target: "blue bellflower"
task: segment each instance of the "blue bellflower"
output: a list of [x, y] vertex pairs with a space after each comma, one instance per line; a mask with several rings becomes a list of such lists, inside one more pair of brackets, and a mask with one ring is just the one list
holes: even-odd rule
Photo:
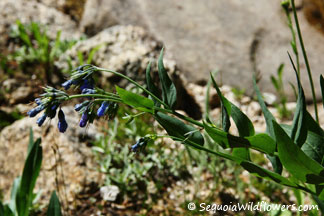
[[99, 117], [100, 117], [104, 116], [106, 111], [108, 108], [110, 104], [108, 101], [104, 101], [101, 105], [97, 111], [98, 118]]
[[34, 117], [43, 110], [45, 109], [45, 106], [41, 104], [42, 105], [39, 105], [36, 107], [27, 112], [27, 115], [29, 115], [29, 117]]
[[85, 101], [79, 104], [76, 104], [74, 108], [76, 112], [77, 111], [80, 111], [83, 107], [87, 106], [90, 102], [89, 101]]
[[87, 110], [82, 114], [81, 119], [79, 125], [81, 127], [85, 127], [89, 119], [88, 112], [87, 114], [88, 111]]
[[58, 124], [58, 128], [61, 133], [64, 133], [66, 130], [68, 126], [68, 125], [65, 119], [65, 116], [62, 110], [60, 109], [58, 113], [58, 120], [59, 118]]
[[37, 123], [40, 128], [45, 121], [47, 116], [45, 113], [44, 113], [42, 116], [37, 119], [36, 123]]
[[131, 148], [132, 151], [135, 152], [141, 151], [145, 148], [148, 143], [148, 141], [151, 139], [147, 137], [143, 137], [139, 139]]

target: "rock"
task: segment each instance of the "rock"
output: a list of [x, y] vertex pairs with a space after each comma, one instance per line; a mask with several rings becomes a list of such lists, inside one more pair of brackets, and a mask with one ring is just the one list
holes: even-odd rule
[[[94, 36], [86, 40], [80, 41], [64, 54], [56, 64], [60, 69], [68, 68], [68, 58], [74, 68], [80, 65], [78, 54], [79, 53], [83, 55], [84, 62], [87, 62], [91, 51], [96, 50], [94, 54], [91, 62], [95, 65], [103, 68], [120, 72], [135, 78], [139, 76], [143, 77], [147, 64], [151, 58], [156, 58], [161, 48], [161, 44], [151, 38], [143, 28], [131, 26], [116, 26], [106, 29]], [[102, 73], [103, 76], [107, 77], [111, 77], [113, 73]]]
[[[84, 41], [80, 41], [62, 56], [56, 64], [57, 67], [63, 69], [68, 67], [68, 62], [72, 63], [72, 67], [76, 67], [80, 65], [78, 53], [83, 55], [84, 62], [88, 61], [91, 52], [95, 49], [91, 63], [97, 66], [122, 73], [135, 80], [144, 83], [146, 68], [150, 60], [153, 63], [151, 67], [153, 79], [158, 81], [157, 74], [157, 68], [156, 63], [162, 47], [161, 43], [155, 40], [141, 27], [129, 26], [115, 26], [106, 29], [94, 36]], [[172, 78], [177, 90], [177, 108], [180, 109], [185, 110], [187, 114], [196, 119], [201, 118], [201, 112], [199, 107], [192, 97], [187, 91], [185, 77], [181, 76], [177, 67], [169, 52], [166, 51], [164, 57], [164, 66]], [[102, 72], [103, 78], [99, 80], [104, 83], [105, 78], [110, 78], [113, 82], [120, 79], [112, 79], [113, 73]], [[125, 85], [125, 82], [120, 85]]]
[[[42, 137], [43, 155], [43, 160], [41, 170], [36, 184], [36, 188], [35, 192], [40, 189], [43, 191], [41, 201], [43, 203], [48, 203], [51, 192], [56, 189], [56, 179], [58, 180], [60, 193], [64, 197], [63, 201], [65, 205], [73, 200], [76, 194], [86, 185], [93, 181], [100, 184], [101, 174], [94, 169], [96, 166], [91, 149], [87, 147], [86, 142], [96, 137], [98, 133], [92, 124], [87, 130], [77, 127], [79, 118], [78, 114], [74, 111], [72, 107], [63, 107], [69, 127], [65, 134], [59, 133], [57, 127], [57, 119], [45, 123], [42, 127], [37, 127], [35, 118], [25, 118], [17, 121], [2, 130], [0, 134], [0, 188], [4, 190], [5, 200], [9, 199], [10, 189], [15, 178], [21, 175], [26, 156], [29, 137], [29, 131], [32, 127], [34, 134], [34, 138]], [[66, 194], [62, 193], [65, 189]]]
[[24, 23], [36, 22], [43, 24], [49, 27], [47, 32], [50, 38], [55, 39], [56, 37], [56, 33], [61, 30], [62, 31], [61, 38], [64, 39], [79, 38], [80, 34], [78, 30], [75, 22], [71, 20], [69, 16], [62, 13], [53, 8], [51, 8], [35, 1], [17, 0], [16, 1], [6, 0], [0, 0], [0, 15], [2, 18], [0, 21], [0, 44], [5, 44], [6, 40], [5, 36], [9, 33], [11, 25], [15, 24], [17, 19]]
[[[249, 95], [253, 93], [252, 80], [252, 75], [260, 71], [263, 78], [259, 85], [262, 91], [276, 93], [270, 81], [270, 75], [275, 74], [278, 66], [282, 63], [286, 65], [284, 73], [284, 85], [288, 86], [289, 81], [295, 82], [295, 76], [287, 55], [287, 50], [292, 53], [290, 46], [291, 35], [287, 25], [285, 16], [281, 8], [279, 0], [275, 1], [260, 0], [256, 2], [252, 0], [243, 1], [233, 0], [223, 0], [217, 1], [207, 0], [203, 3], [193, 0], [188, 0], [184, 3], [171, 0], [160, 1], [140, 0], [126, 0], [122, 1], [114, 0], [87, 0], [84, 14], [80, 27], [91, 35], [109, 26], [117, 24], [134, 24], [142, 26], [158, 39], [162, 41], [174, 56], [177, 64], [188, 80], [195, 82], [209, 79], [209, 72], [219, 68], [218, 80], [235, 87], [244, 87]], [[309, 23], [300, 9], [298, 15], [313, 74], [317, 95], [320, 99], [320, 91], [318, 78], [322, 70], [324, 46], [324, 37], [314, 26]], [[302, 73], [301, 77], [307, 97], [311, 96], [304, 63], [301, 61]], [[290, 99], [294, 101], [294, 94], [292, 89], [287, 87], [286, 91]], [[305, 0], [302, 2], [313, 2], [316, 0]], [[298, 2], [298, 8], [302, 8], [302, 4]]]
[[10, 94], [9, 101], [10, 104], [15, 104], [19, 102], [23, 102], [27, 100], [28, 101], [30, 97], [31, 95], [32, 97], [33, 92], [32, 88], [29, 86], [20, 86], [14, 91]]

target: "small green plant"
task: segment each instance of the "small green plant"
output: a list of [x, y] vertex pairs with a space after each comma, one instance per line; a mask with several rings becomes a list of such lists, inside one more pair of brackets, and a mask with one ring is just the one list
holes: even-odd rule
[[17, 21], [11, 32], [10, 37], [18, 41], [21, 46], [13, 54], [9, 55], [8, 59], [16, 61], [23, 69], [27, 65], [36, 65], [41, 72], [45, 72], [46, 78], [50, 84], [52, 75], [55, 71], [54, 61], [58, 59], [60, 55], [73, 46], [77, 41], [75, 40], [61, 40], [61, 31], [57, 32], [56, 39], [53, 41], [49, 38], [46, 32], [44, 27], [37, 23], [32, 22], [31, 24], [23, 24], [19, 21]]
[[[42, 151], [41, 140], [40, 138], [35, 141], [33, 139], [33, 133], [31, 129], [27, 155], [23, 171], [22, 176], [15, 179], [11, 190], [11, 194], [10, 201], [4, 204], [0, 200], [0, 216], [29, 216], [30, 212], [34, 200], [37, 196], [33, 192], [34, 187], [36, 183], [37, 178], [39, 174], [42, 161]], [[54, 212], [50, 209], [55, 208], [55, 214], [47, 214], [53, 216], [60, 216], [60, 210], [58, 210], [60, 207], [59, 202], [57, 197], [53, 197], [53, 194], [50, 203], [49, 212]], [[55, 192], [52, 193], [55, 194]]]
[[239, 100], [241, 100], [243, 97], [246, 91], [245, 89], [235, 88], [231, 88], [231, 90], [234, 94], [236, 99]]
[[287, 105], [287, 97], [285, 93], [284, 86], [282, 78], [283, 76], [284, 64], [281, 64], [277, 70], [277, 79], [276, 77], [272, 75], [271, 77], [271, 81], [276, 90], [278, 95], [279, 95], [279, 102], [275, 104], [281, 119], [289, 118], [292, 114], [292, 111], [288, 110]]

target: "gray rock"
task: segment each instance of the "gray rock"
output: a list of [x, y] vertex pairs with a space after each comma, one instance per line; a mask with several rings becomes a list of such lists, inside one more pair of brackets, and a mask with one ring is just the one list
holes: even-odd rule
[[[245, 88], [250, 95], [253, 91], [252, 84], [252, 75], [256, 72], [260, 71], [263, 78], [260, 84], [261, 90], [274, 93], [274, 89], [270, 81], [270, 75], [276, 73], [276, 69], [281, 63], [285, 63], [284, 83], [286, 84], [286, 91], [290, 98], [294, 100], [294, 93], [287, 83], [291, 81], [295, 84], [295, 77], [287, 55], [287, 50], [291, 52], [290, 43], [291, 35], [286, 23], [285, 16], [281, 8], [279, 0], [275, 1], [262, 0], [258, 1], [248, 0], [244, 1], [236, 0], [222, 0], [218, 1], [208, 0], [203, 2], [192, 0], [180, 1], [167, 0], [161, 1], [139, 0], [104, 0], [100, 1], [94, 0], [88, 0], [85, 8], [85, 12], [80, 27], [91, 35], [111, 25], [117, 24], [136, 24], [144, 27], [159, 40], [163, 41], [167, 49], [173, 54], [179, 68], [190, 81], [208, 80], [209, 72], [216, 69], [221, 70], [217, 79], [234, 87]], [[320, 97], [320, 91], [318, 78], [322, 70], [324, 43], [324, 38], [317, 30], [306, 21], [303, 13], [299, 12], [300, 23], [309, 57], [310, 64], [313, 70], [313, 75], [318, 98]], [[302, 74], [301, 78], [304, 85], [306, 96], [310, 99], [310, 89], [304, 63], [302, 63]]]
[[0, 25], [0, 42], [4, 44], [5, 40], [4, 36], [8, 34], [9, 31], [12, 24], [15, 24], [16, 20], [20, 20], [22, 23], [26, 23], [35, 22], [43, 24], [49, 27], [47, 31], [49, 36], [55, 40], [57, 31], [62, 31], [61, 35], [62, 39], [72, 38], [77, 38], [81, 35], [77, 29], [77, 26], [75, 22], [70, 19], [70, 17], [55, 9], [47, 6], [43, 4], [36, 1], [16, 0], [15, 1], [9, 0], [0, 0], [0, 18], [1, 16]]
[[[85, 64], [87, 61], [90, 54], [94, 49], [99, 48], [94, 54], [91, 63], [97, 66], [122, 73], [143, 84], [145, 80], [145, 72], [147, 65], [151, 60], [152, 64], [152, 76], [157, 78], [156, 64], [160, 51], [162, 47], [160, 43], [152, 38], [143, 28], [131, 26], [122, 26], [118, 25], [104, 30], [89, 39], [79, 42], [63, 55], [56, 64], [58, 68], [64, 69], [68, 68], [68, 61], [74, 68], [80, 65], [78, 54], [82, 54]], [[201, 112], [198, 105], [188, 93], [185, 87], [186, 84], [185, 77], [181, 76], [175, 62], [167, 51], [164, 56], [164, 64], [166, 69], [172, 77], [178, 92], [177, 107], [186, 111], [191, 116], [198, 120], [201, 116]], [[106, 79], [104, 78], [111, 78], [112, 73], [103, 72], [100, 81], [104, 83]], [[125, 82], [120, 84], [123, 85], [127, 83]]]
[[[41, 128], [36, 125], [36, 118], [25, 118], [17, 121], [2, 130], [0, 134], [0, 188], [4, 190], [5, 200], [9, 200], [10, 189], [14, 180], [17, 176], [21, 175], [27, 152], [30, 128], [33, 129], [35, 139], [41, 136], [43, 151], [43, 161], [39, 177], [36, 184], [36, 188], [35, 192], [41, 188], [42, 192], [41, 203], [48, 203], [51, 192], [56, 189], [56, 178], [58, 181], [61, 193], [65, 190], [67, 194], [61, 194], [64, 198], [63, 202], [68, 202], [72, 201], [77, 193], [83, 188], [82, 186], [90, 183], [93, 181], [98, 182], [101, 176], [100, 172], [95, 170], [96, 164], [94, 160], [91, 148], [87, 147], [86, 142], [94, 138], [99, 134], [94, 125], [91, 125], [87, 130], [77, 127], [79, 118], [78, 114], [73, 109], [73, 107], [63, 107], [69, 127], [64, 134], [60, 133], [57, 128], [57, 118], [50, 121], [47, 120]], [[57, 167], [58, 173], [55, 172]]]
[[[97, 66], [111, 70], [117, 71], [135, 77], [142, 74], [143, 76], [146, 67], [150, 59], [157, 57], [162, 45], [151, 38], [143, 28], [131, 26], [113, 26], [115, 27], [107, 28], [96, 35], [86, 40], [80, 41], [64, 54], [56, 64], [59, 68], [64, 69], [68, 68], [68, 62], [74, 68], [80, 65], [79, 54], [82, 54], [84, 62], [85, 64], [89, 60], [89, 56], [92, 51], [96, 50], [92, 58], [91, 63]], [[103, 76], [108, 77], [112, 75], [111, 73], [103, 73]]]

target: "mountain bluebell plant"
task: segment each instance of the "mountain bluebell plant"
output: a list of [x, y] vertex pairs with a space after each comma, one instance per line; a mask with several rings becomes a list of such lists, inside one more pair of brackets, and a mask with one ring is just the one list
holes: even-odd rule
[[[46, 116], [52, 117], [55, 109], [66, 101], [76, 98], [85, 98], [86, 101], [74, 107], [81, 115], [80, 126], [85, 127], [88, 123], [92, 123], [95, 118], [106, 116], [113, 118], [117, 112], [120, 103], [125, 104], [139, 111], [152, 115], [157, 122], [165, 129], [167, 135], [146, 136], [138, 140], [131, 148], [134, 153], [143, 150], [151, 140], [162, 137], [168, 137], [187, 146], [231, 161], [239, 165], [252, 174], [261, 178], [269, 180], [285, 186], [310, 193], [319, 206], [324, 206], [324, 145], [324, 131], [319, 124], [306, 109], [306, 101], [299, 74], [300, 68], [297, 69], [290, 55], [288, 55], [296, 75], [298, 93], [297, 104], [292, 125], [280, 125], [267, 108], [258, 87], [254, 76], [253, 81], [255, 92], [266, 122], [267, 130], [263, 133], [256, 133], [251, 120], [236, 106], [223, 96], [212, 74], [210, 79], [219, 96], [222, 105], [221, 128], [217, 127], [207, 113], [202, 121], [198, 121], [183, 115], [176, 111], [177, 91], [163, 64], [163, 48], [157, 63], [160, 86], [156, 86], [151, 76], [151, 63], [148, 64], [146, 71], [146, 88], [130, 78], [121, 73], [90, 65], [83, 65], [74, 70], [70, 80], [63, 84], [64, 89], [68, 89], [73, 85], [79, 87], [81, 91], [85, 84], [91, 84], [90, 89], [97, 90], [93, 92], [85, 92], [81, 94], [69, 95], [63, 91], [54, 89], [50, 87], [45, 88], [46, 93], [42, 95], [41, 101], [37, 100], [37, 107], [27, 113], [32, 117], [45, 109]], [[127, 80], [148, 96], [140, 95], [116, 86], [116, 93], [107, 92], [94, 87], [92, 74], [100, 72], [108, 72]], [[264, 167], [251, 159], [251, 149], [265, 156], [272, 165], [271, 169]], [[207, 137], [215, 145], [219, 145], [219, 150], [214, 150], [203, 145]], [[231, 121], [235, 124], [239, 135], [230, 134]], [[324, 105], [324, 79], [321, 75], [320, 80]], [[289, 173], [289, 177], [283, 176], [283, 170]], [[130, 115], [134, 119], [137, 115]], [[294, 3], [292, 8], [295, 13]]]

